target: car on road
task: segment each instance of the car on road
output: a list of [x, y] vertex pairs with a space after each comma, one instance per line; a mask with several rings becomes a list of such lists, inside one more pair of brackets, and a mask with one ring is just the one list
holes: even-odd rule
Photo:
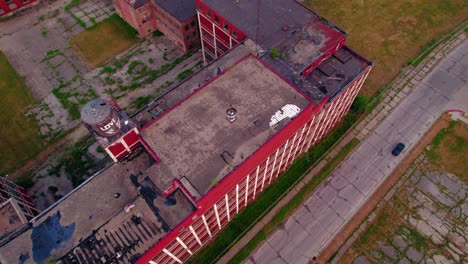
[[405, 147], [405, 144], [401, 143], [398, 143], [396, 147], [392, 150], [392, 155], [397, 156], [400, 154]]

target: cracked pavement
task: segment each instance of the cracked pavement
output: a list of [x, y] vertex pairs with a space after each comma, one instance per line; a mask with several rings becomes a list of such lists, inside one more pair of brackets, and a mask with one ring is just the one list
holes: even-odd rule
[[[398, 164], [444, 111], [456, 108], [468, 113], [468, 105], [464, 101], [468, 96], [468, 41], [464, 41], [450, 53], [429, 73], [421, 73], [414, 78], [421, 80], [407, 96], [403, 94], [408, 89], [404, 89], [396, 97], [398, 101], [394, 108], [388, 107], [383, 108], [382, 112], [386, 111], [390, 113], [370, 132], [365, 131], [366, 137], [360, 135], [356, 136], [362, 139], [361, 143], [340, 165], [332, 174], [297, 211], [286, 220], [283, 227], [272, 234], [253, 254], [245, 263], [267, 264], [284, 263], [308, 263], [313, 257], [318, 255], [333, 239], [352, 216], [357, 213], [359, 209]], [[399, 157], [392, 156], [391, 151], [398, 142], [403, 142], [407, 147]]]

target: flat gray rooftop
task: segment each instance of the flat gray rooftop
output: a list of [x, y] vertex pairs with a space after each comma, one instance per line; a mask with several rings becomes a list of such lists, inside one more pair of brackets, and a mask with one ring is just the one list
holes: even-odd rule
[[299, 74], [307, 67], [331, 50], [335, 50], [337, 45], [341, 42], [345, 40], [346, 34], [331, 24], [327, 20], [319, 19], [311, 23], [307, 24], [301, 30], [291, 30], [291, 34], [288, 39], [274, 47], [278, 50], [278, 58], [293, 71], [298, 74]]
[[373, 64], [346, 46], [344, 46], [337, 51], [330, 57], [324, 61], [315, 69], [309, 74], [305, 78], [304, 82], [300, 85], [302, 90], [304, 90], [307, 94], [318, 90], [326, 96], [329, 96], [333, 100], [350, 82], [364, 71], [368, 67]]
[[181, 22], [184, 22], [193, 17], [196, 16], [196, 12], [195, 1], [193, 0], [154, 0], [156, 4], [163, 8], [167, 12], [173, 16], [178, 20]]
[[[317, 19], [318, 15], [293, 0], [264, 0], [260, 1], [250, 0], [242, 0], [238, 1], [232, 0], [201, 0], [206, 4], [249, 36], [253, 40], [257, 43], [266, 48], [270, 48], [274, 47], [285, 39], [287, 39], [292, 31], [299, 30], [313, 19]], [[282, 29], [284, 25], [288, 25], [289, 30], [285, 31]], [[257, 28], [257, 20], [258, 22], [258, 31]]]
[[207, 65], [179, 84], [175, 86], [168, 92], [155, 99], [151, 102], [143, 109], [133, 116], [132, 118], [137, 124], [139, 128], [143, 127], [158, 116], [163, 112], [169, 109], [193, 92], [218, 75], [221, 69], [224, 69], [230, 66], [243, 57], [254, 51], [253, 49], [243, 44], [239, 44], [224, 55]]
[[[202, 196], [207, 191], [259, 148], [281, 128], [289, 122], [290, 118], [285, 118], [277, 126], [269, 127], [272, 116], [288, 104], [295, 105], [301, 110], [310, 104], [309, 100], [266, 67], [253, 56], [248, 56], [202, 88], [141, 132], [142, 136], [161, 159], [161, 163], [153, 165], [147, 172], [158, 187], [164, 189], [170, 186], [173, 179], [185, 177]], [[231, 123], [226, 119], [226, 110], [233, 106], [237, 111], [237, 120]]]
[[293, 71], [279, 59], [266, 55], [262, 57], [264, 61], [316, 102], [319, 102], [327, 96], [328, 96], [332, 99], [342, 91], [349, 83], [366, 69], [372, 63], [358, 54], [347, 46], [343, 46], [330, 57], [325, 60], [316, 68], [312, 72], [305, 76], [301, 76]]
[[[119, 254], [123, 255], [121, 260], [125, 263], [129, 263], [152, 246], [170, 230], [190, 214], [193, 210], [193, 206], [180, 192], [170, 195], [172, 201], [175, 205], [169, 204], [158, 189], [148, 179], [144, 172], [152, 165], [153, 161], [149, 154], [143, 151], [131, 160], [114, 164], [100, 173], [78, 188], [68, 196], [51, 207], [36, 219], [28, 229], [0, 247], [0, 263], [18, 263], [19, 258], [24, 258], [24, 263], [41, 263], [53, 254], [56, 259], [60, 259], [60, 263], [99, 263], [102, 257], [110, 260]], [[134, 204], [133, 208], [127, 212], [123, 209], [130, 204]]]
[[27, 222], [26, 218], [18, 213], [17, 209], [13, 203], [12, 198], [0, 204], [0, 239], [12, 232], [13, 232]]

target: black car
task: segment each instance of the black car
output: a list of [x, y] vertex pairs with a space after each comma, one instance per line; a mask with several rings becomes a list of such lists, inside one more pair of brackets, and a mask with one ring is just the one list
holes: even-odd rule
[[392, 155], [397, 156], [400, 154], [405, 147], [405, 144], [401, 143], [398, 143], [396, 147], [392, 150]]

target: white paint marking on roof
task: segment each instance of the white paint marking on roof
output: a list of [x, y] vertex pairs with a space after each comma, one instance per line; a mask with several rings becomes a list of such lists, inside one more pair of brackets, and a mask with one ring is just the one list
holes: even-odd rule
[[281, 110], [276, 111], [272, 116], [269, 123], [270, 127], [272, 127], [279, 123], [282, 120], [286, 118], [292, 118], [298, 115], [301, 110], [300, 109], [298, 106], [291, 104], [287, 104], [281, 108]]

